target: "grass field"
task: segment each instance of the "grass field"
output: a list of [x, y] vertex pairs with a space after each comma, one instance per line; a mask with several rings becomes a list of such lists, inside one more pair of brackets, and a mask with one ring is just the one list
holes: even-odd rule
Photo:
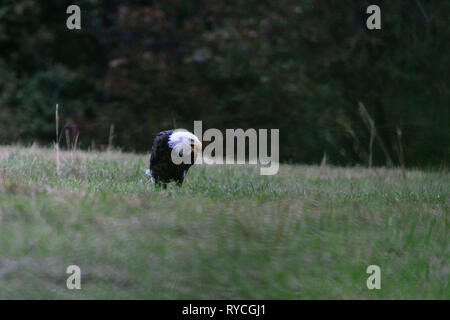
[[[95, 298], [184, 299], [418, 299], [449, 299], [449, 216], [450, 174], [444, 170], [437, 172], [407, 171], [405, 180], [400, 170], [283, 165], [276, 176], [260, 176], [258, 168], [249, 166], [196, 166], [191, 169], [182, 188], [170, 187], [166, 190], [156, 190], [144, 174], [148, 164], [148, 156], [116, 152], [61, 152], [60, 173], [56, 169], [54, 149], [11, 147], [0, 147], [0, 298], [91, 299]], [[81, 290], [67, 290], [66, 285], [66, 267], [73, 264], [80, 266], [82, 274]], [[368, 290], [366, 268], [373, 264], [381, 267], [381, 290]]]

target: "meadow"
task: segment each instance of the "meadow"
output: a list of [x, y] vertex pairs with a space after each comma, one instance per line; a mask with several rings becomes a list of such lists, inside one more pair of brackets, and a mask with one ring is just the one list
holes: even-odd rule
[[[450, 175], [446, 169], [430, 171], [377, 168], [292, 165], [282, 164], [276, 176], [260, 176], [257, 166], [195, 166], [189, 171], [182, 189], [172, 185], [166, 190], [156, 190], [144, 173], [148, 165], [148, 156], [114, 151], [99, 152], [61, 151], [58, 169], [53, 148], [4, 146], [0, 150], [0, 299], [325, 299], [449, 299], [449, 215]], [[66, 289], [66, 267], [77, 264], [81, 269], [81, 290]], [[366, 285], [368, 265], [378, 265], [381, 269], [381, 290], [369, 290]]]

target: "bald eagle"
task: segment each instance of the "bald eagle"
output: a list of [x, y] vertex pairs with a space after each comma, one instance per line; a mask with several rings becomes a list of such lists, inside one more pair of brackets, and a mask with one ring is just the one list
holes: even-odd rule
[[[158, 185], [162, 185], [166, 189], [167, 183], [174, 182], [181, 186], [185, 177], [187, 172], [194, 162], [198, 154], [202, 147], [201, 143], [197, 137], [189, 131], [181, 129], [169, 130], [160, 132], [154, 139], [150, 158], [150, 168], [146, 170], [147, 175], [151, 177], [152, 182]], [[175, 164], [172, 160], [172, 152], [175, 151], [181, 157], [190, 156], [190, 163], [185, 163]]]

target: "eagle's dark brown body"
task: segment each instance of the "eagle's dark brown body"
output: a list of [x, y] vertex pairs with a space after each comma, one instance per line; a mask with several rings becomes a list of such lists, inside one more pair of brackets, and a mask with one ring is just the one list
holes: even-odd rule
[[165, 188], [166, 184], [173, 181], [180, 185], [182, 184], [185, 176], [193, 161], [189, 164], [181, 164], [177, 165], [172, 162], [171, 155], [172, 150], [168, 144], [170, 135], [175, 131], [173, 130], [167, 130], [159, 133], [154, 139], [150, 159], [150, 166], [151, 174], [156, 184], [162, 184]]

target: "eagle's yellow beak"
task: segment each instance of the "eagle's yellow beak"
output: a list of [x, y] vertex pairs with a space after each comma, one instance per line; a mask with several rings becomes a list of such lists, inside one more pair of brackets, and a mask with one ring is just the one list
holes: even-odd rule
[[191, 148], [194, 153], [196, 153], [201, 150], [202, 150], [202, 145], [199, 141], [195, 141], [197, 142], [193, 142], [195, 143], [191, 145]]

